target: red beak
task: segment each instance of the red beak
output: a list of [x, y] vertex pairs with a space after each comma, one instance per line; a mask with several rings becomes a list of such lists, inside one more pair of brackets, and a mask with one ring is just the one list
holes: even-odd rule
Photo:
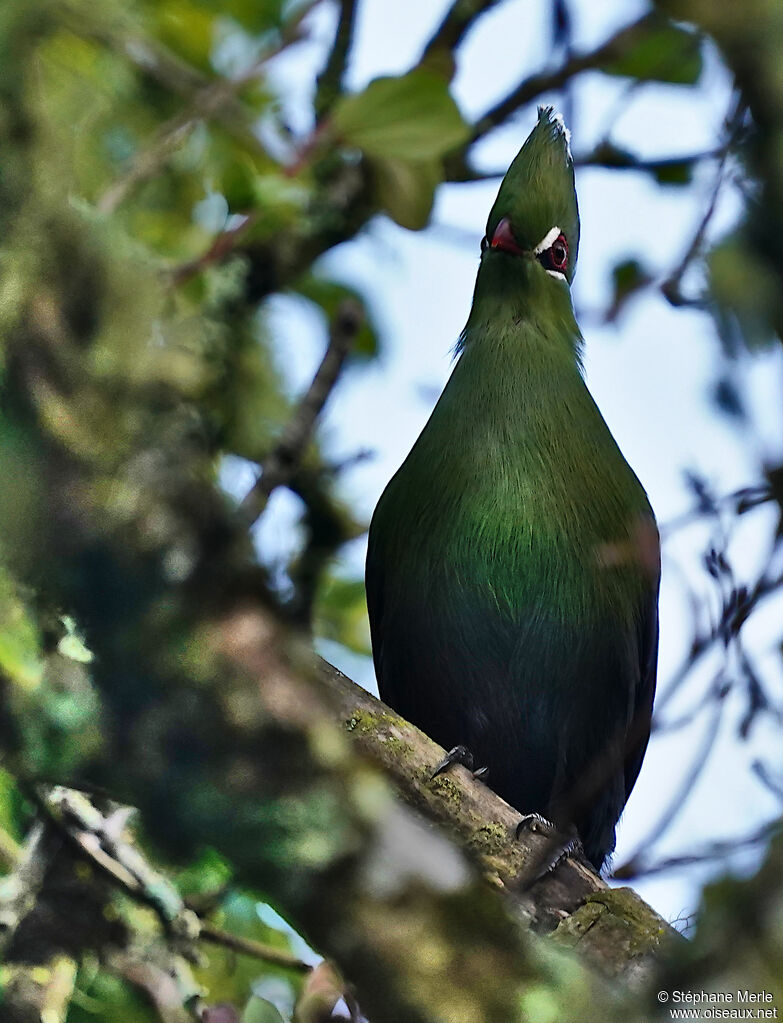
[[513, 235], [509, 218], [506, 217], [500, 220], [493, 234], [490, 244], [490, 248], [495, 249], [517, 255], [522, 255], [524, 251], [517, 243]]

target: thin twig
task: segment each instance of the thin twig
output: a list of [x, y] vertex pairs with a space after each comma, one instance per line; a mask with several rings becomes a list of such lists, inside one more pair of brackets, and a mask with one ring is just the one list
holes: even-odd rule
[[299, 465], [311, 438], [315, 424], [338, 379], [347, 355], [363, 321], [362, 310], [354, 300], [346, 299], [340, 304], [331, 326], [329, 340], [324, 356], [309, 387], [275, 447], [263, 461], [259, 478], [240, 504], [238, 511], [239, 519], [248, 527], [254, 523], [262, 513], [272, 492], [291, 478]]
[[134, 30], [125, 31], [107, 19], [85, 19], [83, 12], [74, 10], [71, 17], [63, 17], [76, 36], [93, 41], [112, 50], [127, 60], [142, 73], [170, 92], [189, 98], [210, 85], [213, 80], [172, 51], [156, 38]]
[[768, 767], [761, 760], [757, 760], [752, 763], [751, 768], [752, 771], [767, 790], [777, 798], [783, 802], [783, 779], [773, 777]]
[[[725, 506], [733, 507], [735, 514], [741, 514], [774, 499], [771, 488], [768, 484], [758, 484], [753, 486], [743, 487], [714, 499], [715, 512]], [[694, 523], [704, 520], [705, 511], [703, 507], [696, 507], [679, 515], [658, 527], [662, 538], [666, 538], [674, 532]]]
[[[706, 730], [702, 746], [692, 760], [690, 769], [681, 784], [673, 799], [670, 800], [668, 805], [656, 824], [638, 844], [639, 850], [646, 850], [666, 832], [684, 806], [705, 766], [710, 752], [716, 741], [719, 729], [720, 719], [724, 705], [724, 701], [718, 701], [712, 721]], [[634, 866], [641, 859], [641, 853], [636, 853], [623, 865], [614, 872], [615, 876], [627, 876], [627, 872], [636, 870]]]
[[317, 80], [314, 104], [317, 122], [322, 121], [342, 92], [342, 84], [353, 40], [356, 14], [356, 0], [339, 0], [339, 16], [333, 44], [325, 65]]
[[233, 935], [199, 919], [193, 910], [186, 906], [175, 887], [162, 875], [153, 869], [139, 850], [122, 836], [122, 810], [105, 816], [84, 793], [59, 787], [38, 793], [38, 802], [46, 811], [51, 821], [77, 845], [81, 854], [133, 898], [151, 906], [157, 913], [167, 931], [190, 942], [201, 940], [226, 947], [274, 964], [302, 972], [309, 971], [310, 966], [288, 952], [253, 940]]
[[164, 964], [128, 951], [110, 953], [106, 961], [109, 970], [143, 993], [153, 1006], [161, 1023], [192, 1023], [195, 1015], [185, 1006], [198, 1001], [200, 989], [188, 974], [177, 968], [176, 960]]
[[671, 700], [693, 668], [718, 641], [725, 639], [728, 630], [736, 632], [747, 619], [758, 604], [783, 588], [783, 573], [771, 576], [763, 575], [751, 590], [743, 593], [741, 607], [731, 606], [725, 608], [718, 622], [706, 633], [694, 638], [689, 652], [680, 667], [669, 681], [665, 691], [661, 693], [656, 703], [656, 712], [662, 711]]
[[182, 285], [211, 265], [219, 263], [228, 257], [236, 248], [239, 241], [258, 220], [258, 213], [254, 210], [235, 226], [220, 233], [214, 240], [206, 251], [194, 259], [179, 265], [171, 273], [170, 280], [174, 287]]
[[160, 171], [171, 155], [179, 149], [201, 118], [193, 116], [190, 110], [187, 115], [180, 115], [167, 121], [155, 134], [152, 141], [136, 154], [129, 168], [119, 178], [106, 188], [97, 201], [96, 207], [101, 213], [110, 214], [114, 212], [138, 185], [151, 178]]
[[452, 54], [462, 41], [464, 37], [479, 17], [497, 4], [500, 0], [453, 0], [440, 23], [426, 44], [422, 54], [421, 63], [441, 50]]
[[[694, 153], [654, 158], [644, 158], [630, 152], [602, 144], [589, 151], [574, 156], [574, 167], [598, 167], [613, 170], [628, 170], [654, 174], [685, 165], [692, 165], [720, 158], [724, 147]], [[467, 183], [500, 180], [507, 171], [500, 168], [487, 171], [475, 170], [467, 164], [459, 165], [451, 160], [449, 165], [450, 175], [449, 180]]]
[[487, 111], [475, 124], [471, 137], [471, 142], [481, 138], [522, 107], [545, 92], [559, 89], [578, 74], [619, 56], [637, 42], [651, 26], [660, 21], [656, 14], [647, 14], [618, 31], [614, 36], [591, 51], [575, 55], [560, 67], [552, 71], [539, 73], [526, 78], [498, 103]]
[[673, 307], [704, 305], [702, 300], [689, 298], [682, 291], [682, 279], [693, 261], [700, 254], [705, 241], [707, 230], [716, 210], [719, 196], [726, 179], [726, 165], [742, 123], [744, 112], [744, 105], [736, 98], [724, 124], [724, 141], [719, 151], [719, 157], [713, 184], [705, 211], [679, 264], [660, 286], [661, 293]]
[[724, 153], [724, 147], [714, 148], [693, 153], [655, 158], [642, 158], [630, 152], [605, 144], [600, 144], [592, 150], [574, 157], [574, 166], [579, 167], [601, 167], [609, 169], [623, 169], [654, 173], [658, 173], [682, 166], [692, 166], [699, 163], [722, 158]]
[[288, 951], [277, 948], [271, 945], [229, 933], [206, 922], [202, 922], [199, 937], [203, 941], [224, 947], [233, 951], [253, 957], [273, 965], [293, 970], [302, 973], [310, 973], [311, 966]]
[[186, 907], [178, 891], [170, 881], [151, 866], [143, 855], [123, 834], [132, 808], [118, 807], [105, 816], [85, 793], [58, 785], [53, 787], [37, 786], [34, 790], [34, 798], [47, 819], [56, 826], [101, 873], [136, 899], [154, 910], [167, 932], [181, 939], [186, 945], [197, 937], [198, 921], [195, 913]]
[[775, 820], [765, 824], [747, 836], [733, 839], [717, 840], [689, 853], [671, 857], [647, 864], [642, 857], [634, 857], [614, 872], [613, 879], [626, 881], [661, 873], [674, 869], [701, 864], [730, 856], [739, 850], [762, 843], [781, 829], [781, 820]]

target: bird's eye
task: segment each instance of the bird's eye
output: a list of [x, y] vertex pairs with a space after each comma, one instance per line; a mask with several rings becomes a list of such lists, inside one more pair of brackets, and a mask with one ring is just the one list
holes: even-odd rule
[[480, 244], [480, 248], [481, 254], [485, 252], [489, 245], [489, 241], [486, 235], [482, 239]]
[[568, 245], [565, 236], [561, 233], [555, 240], [550, 248], [540, 253], [537, 258], [546, 269], [561, 273], [565, 273], [568, 262]]

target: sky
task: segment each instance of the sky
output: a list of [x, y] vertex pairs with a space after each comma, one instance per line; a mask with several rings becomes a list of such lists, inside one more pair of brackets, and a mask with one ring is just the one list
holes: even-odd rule
[[[781, 455], [783, 358], [781, 346], [731, 365], [730, 373], [752, 412], [744, 429], [717, 414], [707, 395], [721, 357], [711, 321], [700, 312], [673, 310], [656, 291], [634, 302], [614, 326], [601, 326], [596, 315], [610, 296], [611, 268], [619, 259], [635, 256], [661, 275], [674, 266], [689, 244], [713, 188], [714, 165], [709, 164], [689, 188], [660, 188], [642, 174], [620, 174], [586, 168], [577, 172], [582, 234], [573, 298], [584, 337], [587, 383], [623, 452], [646, 487], [660, 523], [665, 524], [693, 506], [683, 470], [697, 470], [721, 494], [758, 480], [760, 462]], [[441, 187], [429, 229], [414, 234], [378, 217], [356, 240], [326, 254], [319, 267], [365, 292], [382, 332], [384, 351], [378, 363], [345, 375], [322, 419], [321, 434], [327, 454], [338, 459], [369, 448], [375, 455], [344, 474], [343, 491], [367, 520], [383, 488], [417, 438], [451, 370], [453, 345], [467, 319], [485, 221], [500, 180]], [[779, 735], [771, 722], [760, 722], [746, 744], [735, 737], [742, 701], [730, 695], [718, 720], [708, 715], [673, 733], [655, 736], [618, 832], [617, 865], [644, 846], [693, 765], [713, 743], [707, 766], [657, 850], [661, 855], [683, 852], [711, 838], [745, 835], [757, 824], [780, 814], [780, 806], [754, 777], [749, 766], [760, 755], [779, 769]], [[649, 158], [711, 149], [730, 102], [728, 78], [710, 50], [697, 89], [661, 85], [629, 91], [628, 81], [588, 72], [578, 78], [573, 97], [572, 149], [585, 152], [609, 130], [615, 143]], [[466, 118], [475, 117], [524, 76], [551, 65], [547, 5], [543, 0], [506, 0], [481, 21], [460, 50], [454, 94]], [[348, 85], [358, 90], [377, 75], [401, 73], [410, 67], [446, 5], [438, 0], [362, 0]], [[664, 548], [659, 692], [664, 692], [692, 637], [682, 579], [701, 593], [713, 592], [700, 562], [710, 530], [700, 523], [674, 535]], [[292, 395], [305, 389], [324, 349], [324, 330], [316, 315], [294, 299], [277, 296], [267, 306], [282, 372]], [[310, 19], [311, 39], [271, 64], [291, 125], [304, 131], [312, 81], [333, 32], [333, 12], [322, 4]], [[634, 882], [635, 889], [667, 918], [682, 922], [696, 907], [703, 881], [725, 868], [720, 863]], [[647, 9], [633, 0], [574, 1], [575, 49], [588, 49]], [[783, 707], [778, 601], [751, 622], [747, 641]], [[729, 547], [740, 578], [750, 579], [764, 562], [773, 510], [761, 509], [744, 518]], [[536, 121], [532, 106], [479, 146], [476, 163], [487, 171], [504, 171]], [[295, 547], [297, 504], [285, 491], [276, 493], [257, 537], [263, 556]], [[355, 680], [376, 692], [371, 661], [329, 644], [323, 652]], [[667, 710], [667, 717], [679, 716], [694, 704], [720, 665], [719, 651]], [[725, 189], [709, 231], [717, 238], [731, 226], [740, 210], [737, 195]], [[347, 545], [340, 568], [353, 577], [362, 571], [366, 540]], [[250, 484], [249, 471], [234, 463], [227, 474], [227, 486], [239, 493]], [[735, 856], [734, 870], [752, 870], [758, 853]]]

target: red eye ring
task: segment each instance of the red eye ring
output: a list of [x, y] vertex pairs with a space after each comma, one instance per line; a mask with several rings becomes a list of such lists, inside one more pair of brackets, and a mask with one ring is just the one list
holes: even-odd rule
[[562, 232], [548, 249], [538, 254], [538, 259], [545, 268], [545, 269], [560, 273], [565, 273], [568, 265], [568, 244], [565, 236]]

